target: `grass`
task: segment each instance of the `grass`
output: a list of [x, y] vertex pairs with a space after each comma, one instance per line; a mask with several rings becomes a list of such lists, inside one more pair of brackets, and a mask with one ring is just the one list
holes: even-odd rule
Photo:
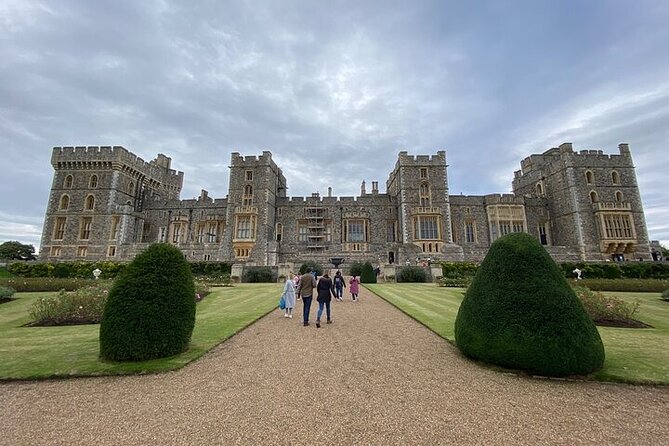
[[22, 327], [30, 321], [29, 310], [33, 301], [39, 296], [52, 295], [57, 293], [16, 293], [16, 300], [0, 305], [0, 380], [17, 379], [33, 379], [59, 377], [150, 373], [163, 372], [180, 368], [197, 358], [266, 314], [276, 308], [282, 285], [270, 284], [243, 284], [233, 287], [217, 288], [201, 302], [197, 304], [196, 323], [189, 348], [186, 352], [175, 356], [147, 361], [121, 363], [101, 361], [99, 357], [99, 324], [56, 327]]
[[[635, 318], [654, 327], [643, 329], [597, 327], [605, 346], [606, 358], [603, 368], [590, 377], [602, 381], [669, 385], [669, 308], [669, 302], [661, 302], [659, 293], [603, 292], [608, 296], [614, 296], [631, 302], [638, 299], [642, 302]], [[367, 288], [450, 342], [454, 344], [454, 325], [458, 309], [464, 295], [464, 289], [438, 287], [433, 284], [365, 284]]]

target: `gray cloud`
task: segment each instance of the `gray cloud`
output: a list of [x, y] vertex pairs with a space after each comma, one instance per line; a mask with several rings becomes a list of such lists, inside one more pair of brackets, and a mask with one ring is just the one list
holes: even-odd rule
[[[70, 2], [9, 1], [0, 10], [0, 52], [0, 144], [3, 162], [0, 201], [0, 237], [38, 244], [43, 214], [51, 182], [50, 147], [58, 145], [123, 145], [148, 161], [160, 152], [172, 157], [174, 167], [186, 173], [183, 198], [197, 196], [202, 187], [218, 198], [227, 194], [227, 167], [231, 150], [251, 155], [269, 149], [286, 174], [291, 196], [332, 189], [336, 195], [358, 195], [361, 180], [385, 182], [400, 149], [422, 154], [447, 149], [451, 193], [473, 194], [509, 191], [513, 172], [523, 157], [571, 140], [577, 148], [600, 148], [614, 153], [619, 142], [631, 143], [651, 238], [669, 241], [667, 195], [661, 181], [667, 169], [666, 147], [669, 100], [669, 58], [664, 47], [669, 38], [669, 10], [663, 2], [608, 2], [601, 4], [525, 2], [514, 7], [496, 2], [482, 2], [475, 8], [456, 2], [331, 2], [284, 1], [222, 2], [120, 1]], [[299, 175], [311, 163], [314, 174]]]

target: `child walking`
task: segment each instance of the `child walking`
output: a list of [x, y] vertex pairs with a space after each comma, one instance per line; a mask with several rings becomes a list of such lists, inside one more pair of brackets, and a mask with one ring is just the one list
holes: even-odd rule
[[354, 302], [358, 300], [359, 287], [360, 281], [357, 276], [353, 275], [349, 283], [350, 287], [349, 288], [352, 298]]

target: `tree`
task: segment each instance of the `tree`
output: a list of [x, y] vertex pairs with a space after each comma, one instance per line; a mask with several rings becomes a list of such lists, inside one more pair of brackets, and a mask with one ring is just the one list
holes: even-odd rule
[[7, 260], [35, 260], [35, 249], [33, 245], [23, 244], [17, 241], [8, 241], [0, 244], [0, 259]]
[[457, 315], [455, 325], [455, 340], [458, 347], [465, 355], [475, 359], [509, 368], [521, 369], [535, 374], [550, 376], [585, 375], [601, 368], [604, 361], [604, 349], [599, 333], [559, 268], [538, 241], [528, 234], [517, 233], [504, 236], [493, 243], [466, 293]]
[[360, 276], [360, 283], [377, 283], [376, 276], [373, 266], [370, 262], [365, 262], [362, 266], [362, 270]]
[[170, 356], [180, 353], [187, 348], [195, 324], [195, 289], [190, 266], [176, 247], [162, 243], [152, 245], [139, 255], [120, 273], [111, 289], [102, 317], [100, 329], [100, 353], [103, 358], [116, 361], [139, 361]]

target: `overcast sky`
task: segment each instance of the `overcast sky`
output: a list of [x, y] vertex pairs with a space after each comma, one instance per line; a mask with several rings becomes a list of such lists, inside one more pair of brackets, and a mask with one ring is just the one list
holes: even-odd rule
[[361, 181], [379, 181], [381, 191], [401, 149], [417, 155], [446, 150], [451, 194], [509, 193], [513, 174], [524, 157], [570, 141], [576, 150], [595, 148], [617, 154], [619, 142], [630, 143], [651, 238], [669, 245], [669, 154], [669, 1], [537, 1], [270, 1], [62, 1], [3, 0], [0, 4], [0, 151], [3, 169], [0, 178], [0, 241], [17, 240], [38, 246], [53, 173], [50, 158], [53, 145], [121, 145], [148, 161], [161, 152], [172, 158], [172, 168], [186, 172], [182, 198], [195, 198], [203, 187], [215, 198], [226, 197], [231, 151], [253, 156], [269, 149], [287, 178], [289, 196], [325, 195], [329, 185], [337, 196], [359, 195]]

